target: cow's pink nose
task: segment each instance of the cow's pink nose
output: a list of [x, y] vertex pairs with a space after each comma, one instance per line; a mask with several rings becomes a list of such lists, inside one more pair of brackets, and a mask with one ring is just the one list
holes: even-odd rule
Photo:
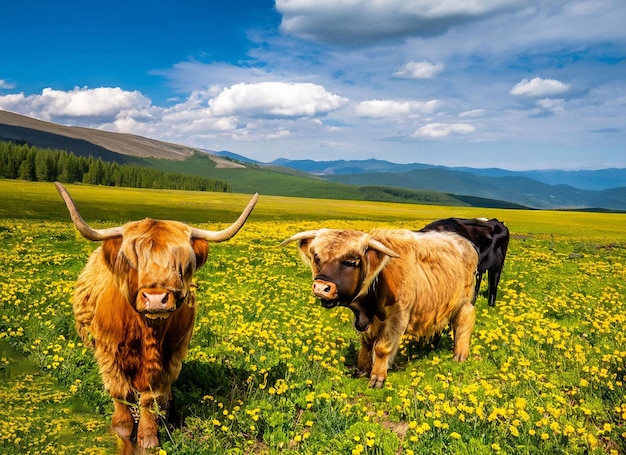
[[312, 290], [315, 295], [320, 298], [327, 299], [337, 299], [337, 288], [334, 283], [322, 280], [315, 280], [313, 283]]
[[147, 311], [161, 311], [167, 309], [169, 301], [170, 293], [154, 293], [142, 292], [142, 297], [144, 300], [145, 307]]

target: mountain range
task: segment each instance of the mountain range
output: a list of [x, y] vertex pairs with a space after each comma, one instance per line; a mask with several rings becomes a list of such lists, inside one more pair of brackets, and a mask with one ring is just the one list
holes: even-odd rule
[[615, 210], [626, 210], [626, 169], [581, 170], [577, 171], [549, 170], [513, 171], [497, 168], [482, 169], [478, 168], [437, 166], [419, 163], [399, 164], [377, 159], [324, 161], [278, 159], [268, 163], [261, 163], [230, 152], [214, 152], [221, 156], [242, 162], [251, 162], [258, 165], [287, 167], [319, 176], [329, 181], [362, 186], [366, 185], [387, 186], [434, 191], [507, 201], [534, 208], [549, 209], [567, 209], [600, 208]]
[[[581, 170], [577, 171], [553, 170], [513, 171], [496, 168], [483, 169], [463, 167], [447, 167], [416, 163], [400, 164], [377, 159], [324, 161], [278, 159], [271, 162], [261, 162], [227, 151], [202, 150], [128, 134], [114, 133], [94, 129], [59, 125], [0, 110], [0, 140], [9, 140], [44, 148], [66, 150], [83, 156], [90, 155], [109, 161], [142, 163], [163, 168], [176, 168], [177, 172], [197, 174], [208, 167], [198, 167], [197, 155], [202, 154], [211, 160], [210, 177], [228, 181], [237, 192], [243, 174], [264, 194], [287, 194], [277, 183], [285, 183], [289, 179], [290, 194], [295, 196], [324, 197], [345, 191], [341, 198], [350, 197], [367, 187], [372, 195], [371, 189], [384, 200], [413, 199], [417, 190], [445, 193], [441, 196], [452, 196], [461, 202], [479, 198], [485, 203], [489, 200], [506, 201], [515, 205], [541, 209], [598, 209], [626, 211], [626, 169]], [[298, 185], [302, 185], [303, 191], [297, 192]], [[405, 193], [396, 189], [405, 188]]]
[[290, 160], [283, 157], [267, 163], [259, 162], [234, 153], [224, 151], [213, 153], [239, 161], [248, 162], [263, 165], [283, 166], [335, 180], [342, 180], [339, 176], [357, 174], [390, 173], [405, 173], [417, 170], [439, 169], [469, 173], [487, 177], [523, 177], [550, 185], [568, 185], [578, 189], [597, 191], [626, 186], [626, 169], [612, 168], [596, 170], [577, 170], [573, 171], [553, 169], [541, 170], [514, 171], [498, 168], [448, 167], [417, 163], [400, 164], [377, 159], [355, 160], [316, 161], [310, 160]]

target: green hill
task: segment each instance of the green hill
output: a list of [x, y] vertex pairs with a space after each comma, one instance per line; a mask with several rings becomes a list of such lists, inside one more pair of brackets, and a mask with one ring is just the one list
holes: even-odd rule
[[268, 167], [247, 163], [243, 166], [231, 167], [219, 167], [210, 156], [203, 153], [197, 153], [185, 160], [145, 159], [149, 164], [160, 170], [176, 173], [186, 173], [226, 181], [238, 193], [252, 193], [257, 192], [268, 195], [313, 198], [348, 200], [361, 200], [457, 206], [477, 206], [495, 208], [528, 208], [521, 205], [499, 200], [468, 196], [461, 196], [437, 191], [412, 189], [389, 186], [355, 185], [329, 181], [291, 169], [277, 166]]

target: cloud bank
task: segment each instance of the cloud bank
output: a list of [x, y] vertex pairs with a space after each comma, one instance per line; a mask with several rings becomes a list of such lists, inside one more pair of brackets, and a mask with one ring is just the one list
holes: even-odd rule
[[150, 100], [138, 91], [125, 91], [118, 87], [113, 88], [105, 87], [91, 89], [77, 87], [70, 91], [63, 91], [45, 88], [40, 95], [32, 95], [26, 96], [22, 93], [10, 95], [0, 96], [0, 108], [39, 118], [48, 121], [68, 120], [73, 118], [78, 120], [91, 119], [102, 122], [106, 122], [126, 113], [132, 113], [136, 115], [140, 111], [150, 106]]
[[281, 29], [286, 33], [292, 34], [308, 40], [337, 45], [370, 45], [376, 42], [403, 39], [416, 36], [427, 37], [441, 35], [453, 28], [464, 24], [478, 21], [503, 11], [523, 6], [526, 2], [519, 0], [490, 0], [474, 1], [452, 0], [447, 1], [433, 0], [412, 1], [400, 0], [377, 1], [365, 0], [336, 1], [330, 0], [276, 0], [276, 9], [282, 16]]

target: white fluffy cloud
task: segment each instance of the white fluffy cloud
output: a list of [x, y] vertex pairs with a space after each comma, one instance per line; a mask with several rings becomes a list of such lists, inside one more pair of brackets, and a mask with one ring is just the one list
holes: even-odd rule
[[523, 79], [510, 90], [510, 94], [517, 96], [540, 97], [546, 97], [560, 95], [564, 94], [569, 90], [570, 86], [560, 81], [552, 79], [544, 79], [537, 77], [530, 80], [528, 79]]
[[343, 106], [349, 100], [327, 91], [322, 86], [310, 83], [261, 82], [248, 84], [244, 83], [236, 84], [223, 90], [208, 102], [212, 115], [221, 116], [240, 115], [259, 118], [271, 118], [309, 117], [326, 114]]
[[119, 114], [125, 111], [138, 111], [150, 106], [150, 100], [137, 91], [125, 91], [120, 88], [101, 87], [92, 89], [86, 88], [75, 88], [71, 91], [64, 91], [45, 88], [41, 94], [25, 96], [24, 93], [0, 96], [0, 108], [24, 114], [51, 121], [73, 118], [98, 118], [101, 122], [114, 121]]
[[407, 116], [415, 114], [429, 114], [435, 111], [440, 103], [436, 100], [422, 101], [407, 101], [385, 100], [380, 100], [375, 99], [361, 102], [355, 107], [355, 114], [361, 117], [380, 118], [388, 117]]
[[393, 75], [397, 77], [412, 79], [431, 79], [443, 70], [444, 65], [440, 63], [435, 64], [427, 61], [420, 62], [409, 62]]
[[288, 138], [293, 134], [283, 122], [291, 124], [300, 119], [316, 119], [348, 103], [347, 99], [327, 91], [322, 86], [310, 83], [261, 82], [248, 84], [242, 83], [225, 88], [214, 87], [192, 92], [188, 97], [173, 105], [165, 107], [152, 105], [151, 100], [137, 91], [130, 92], [117, 88], [76, 88], [70, 91], [54, 90], [46, 87], [40, 94], [26, 96], [22, 93], [0, 95], [0, 108], [9, 111], [56, 123], [97, 128], [116, 132], [129, 133], [182, 144], [206, 148], [209, 143], [226, 138], [238, 141], [276, 140]]
[[435, 138], [441, 138], [449, 136], [453, 134], [468, 134], [475, 131], [475, 127], [469, 124], [463, 123], [431, 123], [419, 128], [413, 135], [414, 137]]
[[283, 15], [281, 27], [285, 32], [316, 41], [338, 44], [368, 44], [391, 39], [400, 39], [412, 36], [432, 36], [441, 35], [453, 27], [465, 23], [478, 21], [500, 11], [521, 6], [528, 3], [522, 0], [488, 0], [476, 1], [454, 0], [424, 0], [420, 1], [392, 0], [382, 1], [360, 0], [339, 1], [333, 0], [276, 0], [275, 5], [278, 12]]

